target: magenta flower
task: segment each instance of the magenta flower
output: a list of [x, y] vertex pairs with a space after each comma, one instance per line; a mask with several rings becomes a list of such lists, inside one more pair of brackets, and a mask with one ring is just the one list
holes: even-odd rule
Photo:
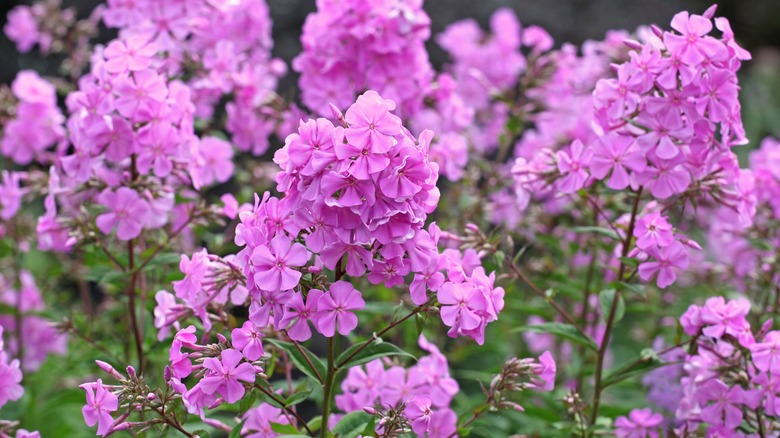
[[18, 359], [14, 359], [9, 362], [7, 356], [2, 350], [2, 328], [0, 325], [0, 408], [9, 401], [14, 401], [20, 399], [25, 391], [20, 384], [23, 376], [20, 367], [20, 363]]
[[[667, 111], [652, 115], [646, 114], [640, 115], [637, 121], [650, 130], [636, 139], [637, 143], [643, 151], [654, 152], [657, 157], [664, 160], [669, 160], [674, 158], [681, 154], [681, 148], [690, 140], [693, 135], [693, 128], [687, 124], [678, 111]], [[675, 140], [683, 143], [679, 145]]]
[[207, 358], [204, 360], [203, 367], [208, 370], [206, 376], [197, 384], [205, 394], [211, 394], [218, 393], [228, 403], [234, 403], [241, 399], [245, 393], [245, 388], [239, 381], [251, 383], [255, 381], [256, 374], [255, 369], [252, 365], [246, 362], [238, 364], [243, 359], [243, 355], [238, 351], [234, 349], [228, 349], [221, 352], [221, 360], [214, 358]]
[[273, 324], [278, 327], [284, 312], [284, 306], [291, 298], [294, 293], [290, 290], [282, 290], [280, 291], [261, 291], [262, 301], [252, 300], [249, 310], [249, 319], [258, 327], [267, 327], [271, 322], [271, 317], [274, 317]]
[[353, 287], [349, 282], [343, 281], [337, 281], [331, 285], [329, 291], [320, 297], [317, 303], [317, 312], [315, 318], [318, 331], [328, 338], [334, 336], [337, 326], [339, 334], [346, 336], [357, 326], [358, 320], [353, 311], [365, 309], [365, 303], [360, 292]]
[[103, 387], [101, 378], [95, 383], [86, 383], [79, 386], [86, 391], [86, 404], [82, 409], [83, 416], [86, 424], [91, 427], [98, 424], [97, 435], [105, 435], [110, 429], [114, 421], [110, 413], [118, 410], [118, 399], [116, 395]]
[[454, 283], [447, 281], [439, 289], [437, 293], [437, 299], [442, 304], [441, 313], [441, 318], [444, 323], [452, 329], [447, 333], [454, 338], [460, 330], [473, 330], [479, 327], [482, 323], [482, 318], [478, 313], [484, 311], [486, 307], [485, 299], [482, 293], [472, 285], [467, 283]]
[[386, 169], [391, 162], [385, 151], [377, 152], [373, 151], [370, 142], [362, 145], [357, 145], [347, 141], [347, 137], [345, 137], [347, 130], [341, 127], [337, 127], [334, 134], [334, 149], [336, 156], [341, 162], [341, 170], [345, 170], [351, 175], [359, 180], [366, 180], [370, 179], [372, 175], [376, 174]]
[[664, 32], [664, 43], [670, 52], [678, 55], [684, 63], [690, 66], [696, 66], [708, 58], [713, 59], [726, 52], [725, 46], [714, 38], [706, 36], [712, 29], [712, 22], [707, 18], [697, 15], [690, 15], [686, 10], [675, 15], [671, 22], [671, 27], [682, 35], [678, 35], [670, 32]]
[[646, 182], [653, 196], [660, 199], [666, 199], [673, 195], [681, 193], [685, 191], [691, 183], [691, 175], [684, 165], [685, 160], [683, 154], [677, 154], [674, 159], [664, 160], [657, 157], [651, 157], [653, 166], [649, 166], [643, 174], [643, 177], [650, 180]]
[[157, 177], [167, 177], [173, 169], [173, 163], [172, 159], [179, 155], [179, 147], [181, 140], [176, 130], [168, 123], [157, 123], [159, 124], [148, 125], [141, 130], [137, 138], [138, 148], [137, 167], [139, 172], [143, 174], [147, 174], [153, 169]]
[[115, 91], [117, 95], [115, 104], [117, 109], [121, 115], [135, 120], [141, 116], [141, 113], [150, 113], [154, 112], [154, 107], [162, 103], [166, 98], [168, 94], [168, 90], [164, 79], [156, 73], [150, 70], [143, 70], [134, 73], [132, 77], [126, 76], [118, 78], [115, 82]]
[[747, 322], [746, 317], [750, 309], [750, 303], [744, 298], [726, 301], [723, 297], [712, 297], [707, 299], [704, 306], [702, 307], [700, 316], [701, 322], [704, 327], [702, 331], [704, 335], [715, 338], [720, 338], [726, 334], [739, 338], [746, 329], [749, 331], [751, 325]]
[[631, 137], [619, 135], [611, 135], [600, 138], [592, 148], [593, 154], [589, 164], [590, 173], [597, 179], [604, 179], [611, 172], [611, 177], [607, 183], [608, 187], [618, 191], [627, 187], [630, 182], [628, 171], [641, 172], [645, 170], [647, 164], [643, 153], [633, 146], [634, 142]]
[[309, 259], [309, 255], [305, 247], [298, 243], [294, 243], [285, 234], [279, 234], [271, 240], [270, 247], [261, 244], [255, 248], [251, 256], [251, 261], [255, 269], [254, 280], [255, 284], [259, 289], [267, 291], [289, 290], [296, 286], [302, 275], [300, 271], [293, 269], [293, 267], [300, 267], [305, 265]]
[[264, 350], [262, 346], [261, 339], [263, 336], [257, 329], [252, 322], [246, 321], [241, 328], [234, 329], [231, 334], [232, 345], [237, 349], [242, 351], [247, 360], [252, 361], [258, 360], [264, 354]]
[[409, 421], [411, 422], [413, 431], [420, 436], [424, 436], [428, 431], [432, 415], [431, 400], [428, 396], [422, 395], [417, 395], [410, 400], [406, 405], [404, 412]]
[[[700, 415], [702, 420], [712, 425], [723, 425], [728, 428], [733, 429], [740, 425], [742, 421], [743, 415], [740, 405], [744, 404], [747, 400], [743, 389], [737, 385], [730, 387], [723, 382], [717, 379], [711, 379], [698, 388], [697, 395], [702, 406]], [[710, 401], [714, 403], [705, 404]]]
[[688, 256], [684, 246], [678, 242], [674, 242], [668, 246], [659, 248], [651, 246], [645, 251], [656, 261], [646, 261], [639, 266], [639, 274], [643, 281], [647, 281], [657, 273], [657, 286], [662, 289], [674, 283], [676, 279], [675, 269], [685, 270], [688, 265]]
[[7, 37], [16, 44], [17, 50], [22, 53], [29, 52], [32, 48], [41, 38], [41, 34], [38, 28], [38, 23], [29, 6], [17, 6], [10, 11], [7, 16], [7, 21], [3, 30]]
[[299, 292], [294, 293], [292, 297], [286, 304], [284, 310], [284, 315], [276, 328], [278, 330], [283, 329], [287, 329], [288, 336], [293, 340], [301, 342], [308, 340], [312, 334], [309, 325], [309, 321], [314, 321], [317, 315], [319, 299], [325, 294], [321, 290], [315, 289], [310, 289], [304, 303], [303, 295]]
[[562, 151], [556, 152], [558, 170], [563, 177], [560, 181], [559, 186], [560, 191], [564, 193], [573, 193], [582, 188], [583, 188], [588, 178], [587, 167], [592, 155], [591, 149], [586, 149], [580, 140], [575, 140], [572, 144], [569, 153]]
[[661, 216], [659, 212], [653, 212], [641, 217], [637, 222], [633, 234], [637, 239], [636, 244], [640, 249], [645, 250], [652, 246], [663, 247], [670, 245], [674, 242], [674, 237], [672, 231], [672, 227], [664, 216]]
[[439, 258], [432, 258], [426, 268], [415, 274], [414, 278], [409, 287], [412, 302], [416, 305], [424, 305], [428, 300], [428, 290], [436, 292], [444, 282], [445, 276], [439, 271]]
[[549, 351], [545, 351], [539, 358], [539, 363], [534, 366], [534, 373], [540, 377], [544, 383], [543, 390], [550, 391], [554, 389], [557, 367], [556, 363], [552, 355]]
[[109, 188], [105, 189], [98, 197], [98, 202], [109, 210], [101, 214], [96, 219], [97, 227], [105, 234], [110, 234], [115, 226], [117, 229], [117, 237], [121, 240], [129, 240], [135, 238], [140, 234], [150, 210], [149, 204], [135, 191], [126, 187], [121, 187], [115, 192]]
[[649, 408], [643, 409], [635, 409], [630, 412], [628, 416], [621, 416], [616, 419], [615, 424], [615, 433], [618, 438], [645, 438], [649, 436], [651, 438], [657, 438], [659, 435], [658, 431], [663, 421], [661, 414], [652, 412]]
[[114, 40], [106, 47], [103, 53], [106, 58], [105, 68], [108, 72], [117, 74], [129, 71], [134, 72], [144, 70], [150, 66], [153, 58], [157, 52], [157, 47], [155, 43], [150, 43], [145, 35], [134, 35], [124, 40]]
[[180, 298], [189, 300], [196, 296], [196, 294], [202, 290], [202, 283], [208, 271], [209, 267], [208, 253], [204, 249], [192, 255], [192, 260], [182, 253], [179, 266], [180, 271], [185, 275], [182, 280], [173, 281], [173, 286], [177, 296]]
[[[393, 136], [400, 134], [401, 128], [401, 120], [389, 112], [395, 108], [395, 103], [390, 100], [384, 99], [375, 91], [369, 90], [359, 97], [355, 103], [346, 111], [345, 118], [350, 127], [345, 132], [346, 138], [360, 150], [367, 148], [373, 153], [386, 153], [394, 144]], [[337, 142], [336, 146], [337, 150], [339, 146]]]

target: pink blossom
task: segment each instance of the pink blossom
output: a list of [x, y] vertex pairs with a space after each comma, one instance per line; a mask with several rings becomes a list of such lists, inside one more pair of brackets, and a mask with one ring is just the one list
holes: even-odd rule
[[473, 330], [480, 326], [482, 322], [482, 318], [478, 313], [485, 309], [486, 305], [484, 297], [475, 287], [467, 283], [459, 283], [445, 282], [439, 289], [437, 293], [438, 301], [442, 304], [441, 315], [442, 321], [452, 329], [447, 333], [453, 337], [461, 330]]
[[311, 289], [306, 297], [305, 302], [302, 294], [299, 292], [294, 293], [284, 307], [284, 315], [277, 326], [277, 330], [282, 329], [286, 329], [289, 337], [296, 341], [302, 342], [308, 340], [312, 334], [309, 325], [309, 321], [316, 322], [317, 320], [319, 299], [325, 294], [321, 290], [315, 289]]
[[412, 398], [406, 405], [404, 412], [406, 416], [412, 424], [412, 430], [419, 436], [425, 436], [428, 431], [431, 420], [432, 413], [431, 400], [429, 397], [423, 395], [419, 395]]
[[628, 171], [641, 172], [645, 170], [646, 162], [643, 153], [633, 146], [634, 142], [632, 138], [627, 136], [611, 135], [600, 138], [592, 148], [593, 155], [589, 163], [589, 168], [593, 176], [598, 179], [604, 179], [611, 172], [611, 177], [607, 183], [607, 187], [617, 190], [621, 190], [627, 187], [630, 182]]
[[97, 435], [105, 435], [110, 429], [113, 423], [113, 419], [110, 413], [118, 409], [118, 397], [110, 391], [103, 387], [101, 379], [98, 379], [96, 383], [88, 383], [80, 385], [86, 392], [86, 404], [82, 409], [83, 416], [86, 424], [91, 427], [98, 424]]
[[294, 243], [283, 233], [273, 238], [270, 243], [270, 247], [263, 245], [257, 246], [250, 257], [255, 270], [254, 279], [255, 284], [259, 289], [269, 291], [291, 289], [297, 285], [302, 273], [292, 268], [304, 266], [310, 257], [304, 246], [298, 243]]
[[121, 240], [129, 240], [135, 238], [140, 234], [147, 216], [150, 210], [149, 205], [136, 191], [126, 187], [121, 187], [115, 191], [106, 188], [98, 197], [98, 202], [109, 210], [99, 215], [96, 220], [97, 226], [103, 234], [110, 234], [113, 228], [117, 227], [117, 237]]
[[586, 169], [592, 155], [591, 149], [586, 149], [579, 140], [575, 140], [572, 144], [569, 153], [562, 151], [557, 152], [557, 166], [559, 171], [563, 177], [559, 183], [559, 189], [564, 193], [573, 193], [582, 188], [583, 188], [588, 178], [588, 174]]
[[103, 53], [106, 58], [105, 69], [111, 73], [124, 73], [129, 71], [134, 72], [147, 69], [152, 64], [152, 59], [157, 52], [157, 47], [155, 43], [150, 43], [145, 35], [133, 35], [124, 40], [115, 40], [108, 44]]
[[684, 246], [678, 242], [674, 242], [665, 247], [659, 247], [650, 246], [645, 250], [654, 260], [643, 262], [639, 267], [639, 274], [643, 281], [647, 281], [657, 273], [657, 286], [662, 289], [674, 283], [676, 279], [675, 270], [684, 270], [688, 265], [688, 256]]
[[325, 337], [333, 337], [337, 328], [340, 335], [346, 336], [357, 326], [358, 320], [353, 311], [365, 308], [365, 303], [360, 292], [355, 289], [351, 284], [345, 281], [337, 281], [331, 285], [329, 291], [320, 297], [317, 303], [317, 312], [315, 318], [317, 328]]
[[672, 231], [672, 226], [668, 222], [666, 217], [661, 216], [659, 212], [653, 212], [641, 217], [636, 224], [633, 235], [637, 238], [636, 244], [640, 249], [645, 250], [653, 246], [662, 247], [668, 246], [674, 242], [674, 237]]
[[646, 407], [645, 409], [634, 409], [629, 413], [628, 417], [624, 416], [618, 417], [615, 422], [615, 433], [618, 438], [645, 438], [649, 436], [651, 438], [657, 438], [659, 435], [658, 431], [663, 420], [661, 414], [655, 413]]
[[259, 332], [252, 322], [246, 321], [241, 328], [237, 328], [233, 330], [231, 336], [232, 344], [236, 349], [241, 350], [247, 360], [252, 361], [258, 360], [264, 353], [264, 351], [261, 343], [262, 333]]
[[227, 349], [220, 353], [221, 360], [216, 358], [206, 358], [203, 363], [203, 367], [208, 370], [206, 376], [197, 384], [205, 394], [212, 394], [217, 393], [222, 396], [227, 403], [234, 403], [242, 398], [245, 393], [245, 388], [239, 381], [251, 383], [255, 382], [255, 368], [250, 364], [245, 362], [241, 363], [243, 356], [239, 351], [232, 349]]

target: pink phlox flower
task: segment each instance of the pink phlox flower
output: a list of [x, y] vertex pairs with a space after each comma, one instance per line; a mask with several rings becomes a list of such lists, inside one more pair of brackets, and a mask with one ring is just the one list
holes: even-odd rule
[[564, 193], [573, 193], [584, 187], [588, 177], [588, 173], [586, 169], [592, 156], [592, 150], [589, 148], [585, 148], [580, 140], [575, 140], [572, 144], [569, 152], [563, 151], [556, 152], [557, 163], [557, 167], [563, 178], [558, 183], [559, 190]]
[[256, 247], [251, 256], [251, 261], [255, 271], [253, 281], [259, 289], [268, 291], [281, 290], [288, 290], [297, 285], [302, 275], [300, 271], [293, 269], [295, 267], [300, 267], [305, 265], [309, 259], [309, 254], [305, 247], [298, 243], [294, 243], [285, 234], [279, 234], [271, 240], [270, 246], [262, 245]]
[[312, 333], [309, 325], [309, 321], [316, 322], [317, 316], [319, 299], [323, 296], [324, 292], [317, 289], [310, 289], [304, 303], [302, 292], [295, 292], [284, 308], [284, 315], [276, 328], [277, 330], [286, 329], [289, 337], [296, 341], [302, 342], [311, 338]]
[[654, 259], [640, 264], [639, 269], [639, 274], [642, 280], [647, 281], [657, 273], [657, 286], [662, 289], [674, 283], [677, 277], [676, 276], [675, 270], [685, 270], [688, 266], [688, 255], [683, 245], [676, 241], [665, 247], [660, 247], [650, 246], [645, 250], [648, 255]]
[[82, 409], [83, 416], [86, 424], [91, 427], [98, 424], [97, 435], [105, 435], [110, 429], [114, 421], [110, 413], [118, 409], [118, 397], [110, 391], [103, 387], [101, 378], [94, 383], [88, 383], [80, 385], [86, 392], [86, 404]]
[[252, 361], [258, 360], [264, 354], [264, 350], [262, 346], [261, 339], [263, 335], [251, 321], [245, 321], [242, 327], [234, 329], [231, 334], [231, 339], [233, 347], [239, 350], [243, 353], [247, 360]]
[[108, 72], [116, 74], [129, 71], [134, 72], [147, 69], [152, 63], [152, 58], [157, 54], [157, 47], [155, 43], [149, 42], [147, 36], [143, 35], [133, 35], [124, 40], [114, 40], [104, 49], [103, 54], [106, 59], [105, 67]]
[[245, 388], [239, 381], [251, 383], [255, 381], [256, 373], [255, 368], [250, 364], [246, 362], [240, 363], [244, 356], [238, 351], [234, 349], [228, 349], [222, 351], [220, 355], [221, 359], [213, 358], [205, 358], [203, 366], [207, 371], [207, 375], [198, 384], [206, 394], [211, 394], [218, 393], [228, 403], [234, 403], [241, 399], [245, 393]]
[[358, 320], [353, 311], [365, 308], [365, 303], [360, 292], [353, 287], [349, 282], [343, 281], [337, 281], [331, 285], [329, 291], [320, 297], [317, 303], [317, 312], [315, 318], [317, 328], [325, 337], [333, 337], [337, 328], [340, 335], [346, 336], [357, 326]]
[[126, 187], [121, 187], [114, 192], [109, 188], [105, 189], [98, 197], [98, 202], [102, 205], [107, 208], [107, 211], [97, 216], [96, 221], [97, 227], [105, 234], [110, 234], [112, 230], [116, 227], [117, 231], [117, 237], [121, 240], [127, 241], [136, 237], [140, 234], [150, 210], [149, 204], [134, 190]]

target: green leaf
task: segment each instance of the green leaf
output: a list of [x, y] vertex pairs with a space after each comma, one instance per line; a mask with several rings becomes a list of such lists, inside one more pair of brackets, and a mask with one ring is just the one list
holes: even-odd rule
[[312, 389], [307, 391], [300, 391], [293, 394], [285, 400], [286, 407], [292, 406], [300, 403], [306, 400], [312, 392]]
[[640, 296], [645, 300], [647, 300], [647, 296], [646, 291], [644, 285], [628, 283], [626, 282], [619, 282], [618, 284], [621, 290], [627, 290]]
[[307, 424], [307, 425], [311, 431], [315, 432], [321, 428], [322, 421], [322, 417], [320, 414], [319, 416], [312, 418]]
[[356, 411], [345, 415], [334, 427], [332, 432], [340, 438], [353, 438], [358, 436], [365, 428], [374, 417], [363, 411]]
[[[378, 358], [389, 356], [405, 356], [416, 360], [415, 356], [403, 350], [391, 343], [381, 342], [381, 339], [377, 339], [358, 353], [347, 362], [340, 366], [340, 368], [349, 368], [366, 363]], [[341, 364], [351, 355], [364, 344], [360, 343], [352, 346], [338, 356], [336, 363]]]
[[596, 343], [589, 337], [582, 335], [573, 325], [554, 322], [548, 322], [539, 324], [523, 326], [512, 330], [512, 332], [516, 332], [520, 331], [524, 332], [543, 333], [547, 333], [562, 337], [570, 341], [584, 346], [594, 351], [598, 350]]
[[418, 338], [421, 334], [427, 321], [427, 313], [417, 313], [415, 317], [415, 318], [417, 333]]
[[287, 352], [295, 366], [302, 372], [313, 379], [321, 383], [322, 383], [321, 378], [317, 376], [317, 372], [323, 379], [327, 374], [327, 369], [323, 361], [305, 347], [301, 346], [301, 348], [306, 354], [310, 360], [312, 365], [309, 364], [304, 356], [295, 345], [289, 342], [281, 341], [273, 339], [267, 339], [265, 342], [269, 343], [274, 346]]
[[242, 421], [234, 427], [231, 431], [229, 435], [229, 438], [240, 438], [241, 434], [241, 431], [246, 421]]
[[576, 233], [591, 233], [596, 234], [607, 237], [613, 240], [619, 241], [621, 239], [616, 232], [608, 228], [603, 227], [591, 226], [579, 226], [575, 227], [572, 227], [571, 230]]
[[194, 432], [193, 433], [193, 437], [204, 438], [210, 438], [211, 436], [209, 432], [205, 430], [201, 429], [202, 430], [197, 430]]
[[242, 398], [239, 404], [239, 409], [241, 413], [247, 412], [254, 404], [257, 398], [257, 393], [253, 390], [246, 395]]
[[635, 267], [639, 266], [639, 260], [636, 259], [631, 257], [620, 257], [620, 262], [627, 266], [631, 267]]
[[289, 424], [281, 424], [272, 422], [270, 424], [273, 431], [277, 433], [282, 435], [287, 434], [287, 435], [292, 434], [298, 434], [299, 432], [295, 427]]
[[[621, 294], [617, 293], [616, 289], [607, 289], [599, 292], [599, 300], [602, 316], [606, 319], [611, 312], [613, 305], [616, 305], [614, 317], [614, 322], [617, 323], [622, 319], [625, 313], [625, 304]], [[613, 303], [617, 298], [617, 304]]]
[[667, 364], [658, 356], [654, 350], [650, 349], [645, 349], [640, 354], [640, 359], [628, 363], [615, 370], [610, 371], [605, 377], [602, 382], [602, 387], [605, 388], [619, 382], [645, 373], [652, 370], [663, 366]]

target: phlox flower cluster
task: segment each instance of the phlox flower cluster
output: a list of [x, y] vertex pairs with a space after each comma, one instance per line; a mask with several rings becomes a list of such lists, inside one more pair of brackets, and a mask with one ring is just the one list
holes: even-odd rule
[[775, 260], [773, 247], [778, 243], [777, 227], [780, 216], [780, 207], [777, 196], [780, 190], [780, 169], [777, 165], [777, 159], [780, 153], [780, 143], [772, 137], [763, 140], [759, 148], [750, 152], [749, 169], [743, 170], [746, 189], [741, 194], [745, 199], [746, 209], [756, 212], [751, 222], [741, 220], [741, 212], [724, 207], [716, 208], [713, 213], [717, 219], [707, 222], [708, 244], [716, 264], [713, 269], [728, 274], [729, 280], [745, 293], [759, 293], [774, 287], [778, 280], [778, 268]]
[[34, 161], [49, 165], [58, 154], [49, 150], [54, 145], [59, 150], [66, 146], [66, 134], [63, 125], [65, 120], [57, 104], [56, 86], [41, 78], [35, 71], [25, 70], [18, 73], [11, 86], [14, 97], [18, 100], [13, 119], [4, 123], [2, 135], [0, 142], [0, 153], [18, 165], [28, 165]]
[[[751, 430], [771, 433], [780, 427], [778, 422], [776, 374], [780, 371], [777, 352], [780, 333], [771, 329], [771, 319], [767, 321], [757, 330], [753, 329], [747, 319], [751, 306], [745, 298], [727, 300], [722, 297], [708, 298], [703, 306], [692, 305], [680, 318], [680, 323], [687, 334], [695, 337], [696, 348], [691, 350], [683, 364], [684, 374], [680, 381], [684, 395], [677, 406], [675, 415], [679, 425], [677, 431], [682, 434], [695, 431], [705, 426], [709, 434], [727, 437], [758, 436], [744, 433]], [[759, 409], [764, 415], [756, 416]]]
[[[643, 43], [631, 40], [624, 42], [630, 49], [627, 60], [614, 66], [616, 77], [599, 79], [592, 93], [593, 113], [592, 132], [555, 151], [551, 149], [532, 158], [518, 158], [512, 171], [522, 190], [552, 189], [553, 193], [574, 194], [602, 179], [611, 190], [630, 190], [638, 197], [649, 196], [652, 200], [642, 207], [636, 229], [632, 229], [637, 245], [630, 254], [640, 260], [639, 275], [646, 282], [655, 276], [658, 287], [665, 288], [676, 281], [676, 272], [689, 266], [686, 246], [699, 249], [698, 244], [673, 230], [667, 219], [659, 215], [677, 203], [684, 204], [690, 200], [725, 206], [735, 211], [743, 224], [750, 224], [755, 211], [754, 179], [750, 171], [741, 170], [731, 148], [746, 143], [737, 97], [739, 88], [736, 73], [749, 54], [735, 45], [727, 19], [713, 17], [715, 9], [711, 8], [702, 15], [678, 14], [672, 20], [672, 31], [663, 31], [655, 27], [642, 34]], [[709, 35], [715, 27], [720, 31], [720, 38]]]
[[[102, 20], [110, 27], [118, 28], [123, 39], [129, 41], [150, 41], [165, 55], [159, 69], [172, 77], [186, 74], [195, 116], [204, 119], [218, 118], [226, 113], [226, 129], [232, 136], [232, 142], [239, 150], [261, 155], [268, 149], [268, 138], [274, 131], [281, 115], [272, 104], [276, 98], [274, 93], [278, 78], [286, 72], [286, 67], [281, 60], [271, 58], [271, 21], [265, 0], [161, 2], [144, 0], [135, 2], [109, 1]], [[228, 103], [221, 109], [220, 101], [226, 98]], [[130, 52], [137, 49], [127, 45]]]
[[[346, 413], [366, 409], [381, 413], [397, 407], [407, 419], [416, 434], [421, 436], [440, 437], [448, 437], [457, 431], [457, 415], [450, 408], [450, 403], [459, 390], [459, 385], [450, 375], [447, 359], [436, 347], [421, 336], [418, 345], [429, 354], [419, 358], [416, 364], [408, 368], [387, 363], [379, 359], [370, 362], [363, 366], [351, 368], [341, 384], [342, 393], [336, 396], [335, 402], [338, 409]], [[381, 425], [376, 427], [381, 430]]]
[[[0, 303], [15, 309], [23, 315], [19, 318], [14, 315], [0, 314], [0, 327], [4, 328], [8, 338], [5, 344], [5, 354], [20, 360], [22, 368], [26, 371], [37, 371], [50, 354], [63, 355], [67, 352], [67, 336], [61, 333], [46, 318], [33, 314], [46, 308], [41, 294], [31, 274], [23, 270], [19, 275], [19, 288], [14, 288], [12, 283], [0, 275]], [[19, 340], [23, 343], [20, 349]]]
[[92, 71], [79, 80], [79, 89], [69, 94], [66, 101], [70, 115], [67, 124], [72, 148], [63, 152], [50, 172], [46, 214], [39, 219], [39, 247], [45, 249], [66, 250], [76, 241], [89, 235], [90, 221], [80, 208], [85, 204], [102, 206], [96, 220], [97, 228], [104, 234], [110, 234], [115, 230], [118, 238], [125, 241], [135, 238], [144, 230], [156, 229], [166, 225], [172, 212], [177, 212], [173, 227], [180, 228], [190, 220], [187, 203], [175, 205], [174, 190], [186, 191], [187, 187], [198, 188], [227, 180], [232, 174], [232, 149], [229, 143], [214, 137], [198, 138], [194, 132], [194, 106], [191, 99], [191, 89], [180, 80], [167, 80], [163, 60], [156, 56], [159, 48], [156, 42], [137, 35], [110, 42], [102, 52], [96, 52], [92, 60]]
[[[273, 326], [277, 331], [284, 330], [297, 342], [311, 338], [311, 326], [326, 336], [349, 333], [358, 324], [353, 313], [365, 306], [362, 294], [340, 278], [365, 276], [370, 283], [393, 287], [403, 283], [407, 275], [414, 274], [410, 289], [412, 302], [420, 306], [429, 304], [428, 291], [439, 291], [437, 297], [443, 308], [443, 321], [452, 328], [450, 336], [467, 335], [483, 343], [485, 326], [496, 319], [503, 306], [503, 288], [493, 286], [495, 275], [487, 275], [480, 266], [476, 252], [465, 255], [454, 249], [439, 254], [437, 246], [440, 230], [434, 225], [424, 228], [427, 215], [435, 209], [439, 196], [436, 183], [438, 167], [428, 160], [429, 130], [414, 139], [392, 112], [396, 104], [368, 90], [343, 115], [336, 113], [343, 125], [337, 126], [324, 118], [300, 123], [298, 133], [290, 135], [275, 159], [282, 169], [277, 176], [277, 189], [286, 195], [280, 199], [266, 195], [256, 198], [254, 206], [241, 212], [235, 240], [243, 249], [229, 262], [243, 271], [250, 300], [249, 319], [259, 327]], [[175, 285], [178, 296], [193, 304], [185, 295], [217, 296], [218, 290], [202, 283], [208, 264], [205, 253], [182, 261], [185, 280]], [[329, 286], [319, 276], [325, 268], [338, 273], [338, 280]], [[158, 305], [159, 314], [166, 312]]]
[[543, 205], [547, 211], [559, 211], [564, 200], [558, 194], [555, 185], [539, 183], [535, 172], [546, 170], [551, 154], [577, 140], [585, 144], [595, 141], [598, 136], [592, 128], [593, 116], [593, 91], [598, 81], [609, 73], [609, 64], [612, 60], [625, 58], [626, 46], [622, 43], [629, 35], [623, 31], [609, 31], [603, 41], [588, 40], [579, 48], [571, 44], [565, 44], [558, 50], [541, 52], [529, 67], [529, 74], [533, 74], [537, 82], [529, 87], [525, 93], [529, 100], [527, 117], [533, 124], [524, 131], [514, 146], [514, 162], [510, 172], [516, 183], [492, 195], [492, 221], [514, 228], [519, 224], [533, 199], [535, 205]]
[[430, 19], [422, 8], [422, 0], [385, 0], [370, 2], [359, 0], [338, 1], [330, 0], [317, 0], [317, 12], [308, 16], [303, 28], [301, 39], [303, 50], [293, 61], [293, 69], [301, 74], [299, 83], [303, 101], [312, 111], [322, 116], [330, 115], [329, 105], [333, 104], [340, 108], [350, 105], [361, 92], [370, 89], [379, 91], [383, 96], [396, 102], [398, 106], [398, 113], [406, 118], [413, 114], [422, 106], [422, 100], [434, 75], [424, 43], [430, 36]]
[[22, 397], [24, 390], [21, 384], [23, 374], [20, 368], [20, 361], [17, 359], [11, 359], [8, 354], [5, 348], [3, 339], [4, 333], [4, 326], [0, 325], [0, 407], [11, 401], [15, 401]]

